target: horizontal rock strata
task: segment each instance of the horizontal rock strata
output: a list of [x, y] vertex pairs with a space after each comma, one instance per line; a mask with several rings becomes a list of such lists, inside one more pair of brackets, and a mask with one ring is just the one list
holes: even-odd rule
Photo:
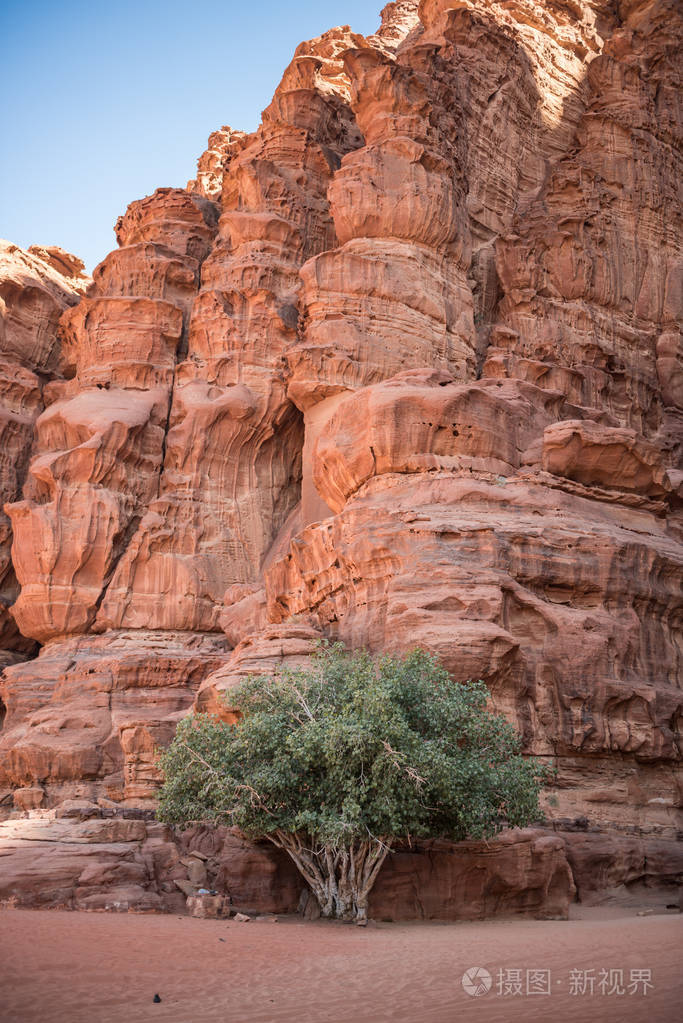
[[[204, 887], [227, 894], [231, 910], [254, 913], [295, 912], [303, 884], [293, 864], [270, 844], [253, 845], [233, 830], [196, 828], [175, 836], [172, 829], [158, 823], [115, 815], [81, 799], [64, 803], [59, 815], [34, 813], [32, 817], [0, 823], [0, 900], [25, 906], [125, 912], [178, 911], [185, 908], [185, 899]], [[371, 914], [384, 919], [415, 919], [482, 918], [491, 914], [565, 917], [574, 887], [561, 838], [532, 830], [510, 833], [505, 840], [488, 847], [480, 843], [397, 851], [391, 856], [372, 897]]]

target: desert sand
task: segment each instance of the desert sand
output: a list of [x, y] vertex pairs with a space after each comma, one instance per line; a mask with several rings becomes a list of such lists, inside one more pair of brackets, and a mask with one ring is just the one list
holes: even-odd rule
[[[474, 923], [410, 924], [371, 923], [367, 929], [327, 922], [306, 923], [294, 917], [248, 922], [199, 920], [174, 916], [7, 910], [0, 913], [0, 1002], [4, 1023], [117, 1023], [155, 1020], [171, 1023], [303, 1021], [307, 1023], [449, 1023], [456, 1020], [491, 1021], [647, 1021], [655, 1023], [679, 1019], [683, 985], [681, 966], [683, 919], [678, 915], [637, 916], [634, 911], [574, 908], [571, 921], [504, 920]], [[461, 983], [465, 969], [482, 965], [493, 975], [491, 989], [481, 997], [468, 996]], [[551, 995], [526, 995], [526, 970], [550, 970]], [[570, 970], [595, 970], [595, 994], [570, 994]], [[599, 993], [598, 982], [601, 969], [624, 971], [624, 993]], [[499, 971], [521, 970], [523, 994], [498, 992]], [[629, 993], [631, 970], [652, 970], [650, 990]], [[504, 972], [502, 980], [514, 984], [514, 975]]]

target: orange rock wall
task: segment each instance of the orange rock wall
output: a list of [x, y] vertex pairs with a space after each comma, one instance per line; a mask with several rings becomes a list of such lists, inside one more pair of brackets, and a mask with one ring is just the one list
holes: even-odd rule
[[59, 248], [32, 247], [26, 252], [6, 241], [0, 240], [0, 670], [19, 654], [31, 651], [35, 646], [29, 634], [20, 634], [15, 617], [8, 611], [20, 592], [11, 555], [12, 533], [10, 521], [2, 506], [21, 496], [34, 440], [37, 419], [47, 405], [50, 381], [59, 375], [60, 345], [57, 336], [59, 318], [64, 310], [78, 302], [89, 283], [82, 262]]
[[[681, 810], [683, 392], [681, 212], [680, 10], [672, 0], [587, 1], [401, 0], [386, 7], [379, 33], [364, 39], [345, 26], [299, 47], [253, 136], [225, 127], [213, 134], [187, 189], [163, 189], [131, 205], [117, 225], [118, 248], [97, 268], [86, 298], [70, 293], [47, 313], [26, 279], [21, 308], [22, 351], [11, 379], [13, 456], [2, 478], [13, 542], [4, 630], [9, 661], [41, 644], [39, 657], [7, 667], [0, 686], [7, 717], [0, 738], [0, 787], [19, 804], [51, 806], [72, 795], [152, 807], [157, 780], [153, 751], [192, 707], [215, 710], [223, 693], [248, 673], [306, 661], [319, 637], [396, 653], [419, 644], [437, 654], [457, 679], [483, 678], [533, 754], [553, 760], [559, 775], [545, 811], [557, 824], [584, 817], [603, 830], [661, 841], [676, 836]], [[11, 535], [0, 519], [0, 559]], [[39, 388], [34, 375], [50, 371], [54, 381]]]

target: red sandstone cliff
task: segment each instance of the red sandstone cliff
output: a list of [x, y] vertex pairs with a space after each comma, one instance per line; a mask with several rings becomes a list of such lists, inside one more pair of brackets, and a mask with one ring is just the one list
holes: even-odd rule
[[0, 670], [36, 647], [33, 638], [19, 632], [14, 617], [8, 609], [17, 598], [19, 591], [10, 555], [12, 539], [11, 525], [1, 506], [19, 498], [24, 484], [38, 417], [49, 402], [49, 382], [59, 375], [60, 347], [57, 337], [58, 321], [63, 311], [78, 302], [89, 283], [82, 262], [61, 249], [33, 246], [27, 251], [0, 239]]
[[0, 738], [0, 787], [19, 806], [53, 806], [68, 797], [105, 798], [126, 807], [151, 807], [158, 781], [153, 752], [192, 707], [208, 708], [246, 673], [305, 658], [321, 635], [381, 651], [423, 646], [437, 653], [456, 678], [483, 677], [533, 753], [554, 759], [560, 774], [546, 812], [560, 824], [584, 817], [603, 832], [565, 837], [575, 875], [612, 885], [679, 873], [673, 853], [681, 807], [683, 411], [680, 12], [674, 1], [399, 0], [386, 8], [379, 33], [367, 39], [341, 27], [299, 47], [253, 136], [225, 127], [213, 134], [188, 189], [163, 189], [131, 205], [116, 226], [119, 245], [97, 268], [87, 298], [69, 257], [21, 256], [41, 284], [0, 271], [7, 313], [0, 348], [8, 354], [9, 461], [0, 463], [5, 510], [12, 523], [12, 569], [8, 563], [9, 529], [0, 522], [0, 577], [11, 610], [0, 621], [6, 661], [41, 652], [6, 669], [0, 686], [7, 717]]

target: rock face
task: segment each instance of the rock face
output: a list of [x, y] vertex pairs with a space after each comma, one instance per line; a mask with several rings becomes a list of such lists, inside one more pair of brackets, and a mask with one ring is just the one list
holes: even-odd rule
[[3, 510], [3, 505], [20, 497], [25, 480], [38, 417], [45, 407], [49, 382], [60, 375], [60, 348], [57, 336], [59, 318], [64, 310], [78, 302], [89, 284], [82, 262], [59, 248], [35, 246], [26, 251], [0, 239], [0, 668], [11, 661], [15, 654], [30, 652], [35, 646], [28, 634], [21, 634], [7, 608], [16, 600], [19, 590], [10, 555], [12, 537], [9, 519]]
[[[260, 913], [296, 911], [303, 882], [287, 856], [266, 843], [254, 846], [232, 830], [195, 828], [178, 835], [158, 822], [113, 815], [81, 799], [56, 811], [36, 811], [29, 817], [0, 823], [0, 902], [15, 900], [18, 905], [126, 912], [177, 911], [187, 908], [191, 916], [227, 916], [230, 909]], [[487, 847], [484, 843], [443, 844], [395, 853], [372, 893], [371, 914], [382, 919], [479, 919], [492, 914], [566, 917], [574, 886], [562, 839], [535, 829], [507, 834], [503, 840]], [[213, 897], [194, 894], [208, 885], [223, 894]]]
[[[214, 133], [187, 189], [163, 189], [131, 206], [117, 224], [118, 248], [97, 267], [87, 297], [72, 258], [52, 249], [21, 256], [21, 276], [7, 274], [0, 401], [9, 403], [0, 477], [12, 530], [0, 520], [3, 657], [0, 786], [20, 810], [101, 796], [128, 807], [152, 807], [157, 780], [153, 751], [192, 707], [231, 716], [223, 697], [246, 674], [305, 662], [320, 637], [396, 653], [418, 645], [434, 651], [457, 679], [484, 678], [496, 704], [521, 730], [528, 753], [552, 760], [559, 774], [545, 809], [554, 834], [501, 847], [497, 877], [516, 875], [518, 895], [497, 902], [495, 879], [474, 889], [446, 849], [394, 857], [378, 884], [376, 913], [409, 915], [436, 898], [427, 915], [478, 914], [516, 903], [550, 906], [563, 842], [579, 893], [601, 887], [674, 881], [682, 869], [674, 854], [681, 807], [683, 499], [683, 259], [680, 248], [681, 14], [674, 0], [543, 4], [529, 0], [399, 0], [386, 6], [378, 33], [366, 38], [341, 27], [299, 47], [253, 136], [225, 127]], [[408, 877], [442, 878], [425, 903]], [[591, 832], [562, 831], [584, 817]], [[532, 847], [548, 866], [534, 874]]]
[[227, 644], [217, 635], [162, 633], [139, 630], [134, 633], [120, 631], [94, 637], [78, 636], [46, 645], [36, 659], [7, 668], [4, 681], [7, 715], [3, 734], [5, 778], [14, 791], [15, 804], [25, 790], [39, 784], [49, 803], [66, 798], [92, 798], [97, 796], [139, 807], [150, 806], [160, 777], [155, 766], [155, 749], [171, 741], [178, 719], [188, 713], [205, 674], [223, 663]]

